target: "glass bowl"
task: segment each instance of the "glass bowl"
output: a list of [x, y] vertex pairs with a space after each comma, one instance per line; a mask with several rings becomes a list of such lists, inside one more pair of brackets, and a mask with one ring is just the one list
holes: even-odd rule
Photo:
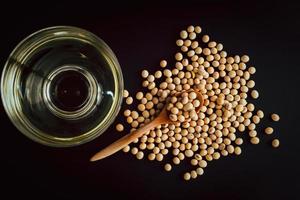
[[7, 114], [14, 125], [25, 135], [35, 141], [45, 145], [57, 147], [65, 147], [78, 145], [89, 141], [95, 138], [104, 132], [114, 120], [118, 113], [122, 102], [123, 86], [123, 78], [120, 66], [115, 55], [105, 42], [93, 34], [85, 30], [79, 28], [66, 26], [58, 26], [43, 29], [32, 34], [19, 43], [10, 55], [3, 70], [1, 80], [1, 95], [4, 107]]

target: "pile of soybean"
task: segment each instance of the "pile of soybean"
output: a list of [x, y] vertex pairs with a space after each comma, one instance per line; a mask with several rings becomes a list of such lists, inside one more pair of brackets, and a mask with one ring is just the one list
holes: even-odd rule
[[[220, 159], [220, 156], [241, 155], [243, 140], [240, 136], [244, 132], [248, 133], [251, 144], [256, 144], [260, 142], [259, 135], [264, 134], [271, 135], [274, 131], [272, 127], [265, 128], [265, 133], [257, 133], [256, 127], [264, 116], [264, 112], [246, 100], [250, 98], [255, 99], [259, 98], [259, 93], [255, 88], [255, 82], [252, 77], [257, 69], [249, 64], [250, 58], [246, 55], [231, 55], [225, 51], [223, 44], [212, 40], [209, 35], [203, 34], [200, 26], [190, 26], [179, 33], [180, 38], [176, 42], [178, 49], [174, 56], [175, 65], [169, 66], [166, 60], [161, 60], [160, 65], [156, 71], [150, 73], [146, 68], [140, 72], [143, 79], [141, 90], [132, 97], [126, 89], [123, 93], [128, 108], [123, 112], [131, 132], [135, 130], [154, 119], [175, 94], [193, 89], [199, 91], [203, 95], [204, 101], [199, 113], [195, 114], [188, 120], [179, 120], [182, 116], [178, 115], [176, 107], [172, 110], [169, 108], [170, 115], [176, 114], [174, 123], [158, 126], [122, 150], [126, 152], [130, 152], [138, 159], [147, 158], [151, 161], [163, 161], [165, 157], [169, 162], [164, 163], [164, 170], [169, 171], [185, 159], [187, 159], [193, 169], [183, 172], [183, 178], [188, 181], [204, 174], [204, 170], [211, 161]], [[280, 147], [278, 138], [272, 138], [272, 147]], [[115, 126], [118, 131], [128, 134], [120, 123]], [[276, 114], [270, 114], [271, 121], [279, 121], [280, 117]], [[194, 94], [185, 96], [194, 98]]]

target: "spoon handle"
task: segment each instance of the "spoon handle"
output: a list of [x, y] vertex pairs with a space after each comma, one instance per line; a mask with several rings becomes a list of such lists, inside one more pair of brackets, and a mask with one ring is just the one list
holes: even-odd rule
[[91, 161], [96, 161], [102, 159], [111, 155], [122, 149], [129, 144], [135, 140], [135, 139], [140, 137], [153, 128], [161, 124], [160, 120], [157, 118], [151, 122], [145, 125], [137, 130], [132, 132], [133, 133], [128, 134], [111, 144], [94, 155], [90, 160]]

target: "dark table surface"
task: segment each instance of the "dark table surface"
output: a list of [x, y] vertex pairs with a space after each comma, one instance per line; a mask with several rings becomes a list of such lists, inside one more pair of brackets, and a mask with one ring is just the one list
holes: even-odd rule
[[[87, 159], [94, 153], [119, 137], [112, 127], [92, 142], [76, 147], [63, 149], [46, 147], [33, 142], [25, 137], [12, 125], [4, 111], [0, 106], [1, 142], [1, 194], [8, 194], [10, 199], [20, 194], [22, 198], [91, 199], [110, 199], [117, 197], [124, 199], [182, 199], [194, 197], [194, 199], [279, 199], [296, 199], [300, 190], [299, 171], [299, 143], [300, 139], [299, 124], [299, 86], [300, 24], [299, 5], [288, 1], [256, 3], [252, 1], [241, 3], [230, 1], [212, 1], [208, 3], [189, 1], [181, 1], [155, 4], [145, 3], [113, 3], [104, 5], [84, 2], [70, 4], [45, 1], [29, 6], [24, 3], [2, 7], [1, 20], [1, 51], [0, 62], [2, 67], [10, 52], [19, 41], [29, 34], [41, 28], [57, 25], [73, 25], [92, 31], [108, 43], [118, 57], [124, 74], [125, 86], [129, 91], [134, 92], [140, 87], [141, 81], [139, 74], [146, 66], [151, 71], [157, 70], [160, 59], [172, 60], [176, 49], [175, 42], [179, 31], [191, 24], [199, 24], [214, 40], [222, 42], [226, 50], [231, 54], [250, 54], [251, 62], [258, 69], [255, 75], [256, 87], [260, 93], [260, 98], [256, 102], [257, 107], [263, 109], [267, 115], [274, 112], [281, 114], [281, 122], [272, 124], [267, 118], [257, 127], [260, 132], [266, 125], [272, 125], [275, 129], [275, 136], [262, 136], [262, 142], [258, 145], [252, 145], [246, 140], [241, 156], [230, 156], [211, 163], [205, 171], [205, 175], [190, 182], [182, 181], [182, 174], [188, 165], [183, 164], [169, 173], [164, 172], [162, 163], [136, 160], [132, 155], [121, 152], [100, 162], [90, 163]], [[271, 149], [270, 142], [273, 137], [280, 137], [281, 145], [279, 149]]]

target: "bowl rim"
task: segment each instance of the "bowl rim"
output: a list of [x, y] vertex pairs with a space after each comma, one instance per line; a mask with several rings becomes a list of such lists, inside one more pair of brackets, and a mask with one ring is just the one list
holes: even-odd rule
[[[9, 55], [4, 66], [1, 77], [1, 97], [4, 109], [10, 120], [18, 130], [26, 136], [34, 141], [47, 146], [58, 147], [68, 147], [75, 146], [86, 143], [96, 138], [106, 131], [109, 126], [113, 123], [120, 110], [123, 99], [124, 84], [122, 72], [120, 65], [116, 56], [108, 45], [104, 41], [94, 34], [84, 29], [73, 26], [52, 26], [50, 27], [44, 28], [32, 33], [19, 42]], [[26, 122], [26, 116], [23, 112], [22, 115], [23, 119], [14, 112], [19, 111], [11, 101], [15, 102], [13, 90], [13, 84], [9, 86], [5, 77], [9, 72], [11, 66], [10, 61], [11, 58], [15, 58], [21, 54], [26, 55], [25, 50], [29, 51], [34, 45], [38, 45], [40, 41], [47, 41], [47, 35], [55, 38], [55, 34], [59, 36], [62, 35], [75, 37], [77, 33], [78, 39], [89, 39], [90, 42], [93, 41], [91, 44], [98, 50], [104, 52], [106, 59], [109, 59], [112, 72], [114, 78], [115, 88], [114, 92], [115, 96], [112, 104], [105, 118], [101, 122], [86, 133], [73, 137], [68, 138], [50, 137], [45, 137], [50, 135], [44, 133], [33, 126], [29, 126], [28, 122]], [[10, 92], [6, 87], [10, 87]]]

